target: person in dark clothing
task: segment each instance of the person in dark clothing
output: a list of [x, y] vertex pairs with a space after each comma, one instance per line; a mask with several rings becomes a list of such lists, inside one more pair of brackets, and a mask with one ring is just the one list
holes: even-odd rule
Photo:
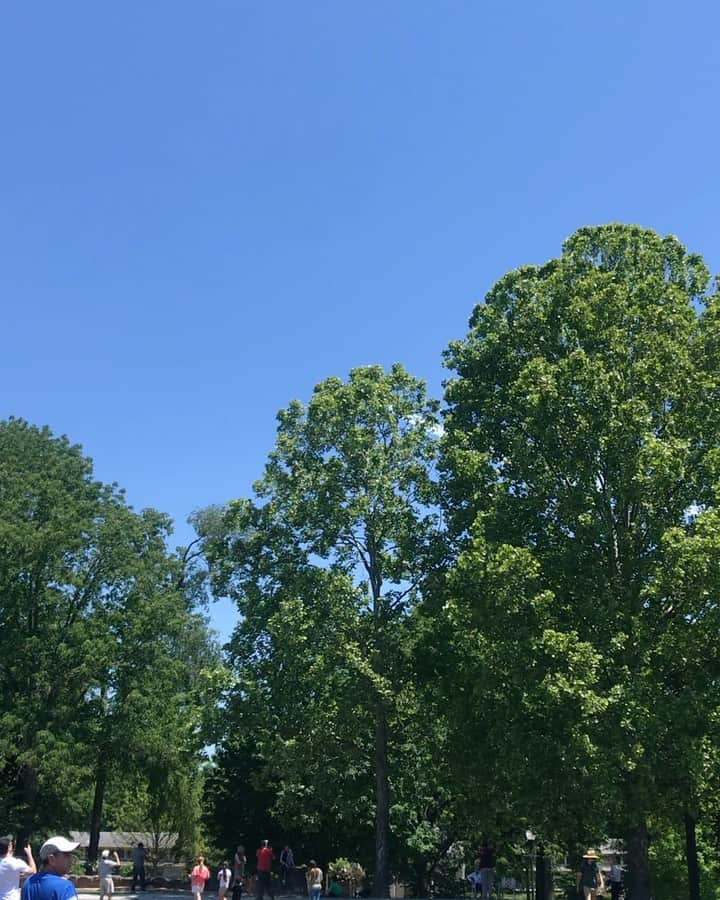
[[494, 885], [494, 873], [496, 854], [494, 846], [490, 845], [487, 840], [484, 840], [479, 852], [479, 857], [480, 869], [482, 877], [482, 896], [483, 900], [492, 896]]
[[146, 878], [145, 863], [146, 851], [142, 842], [138, 842], [136, 846], [131, 852], [132, 863], [133, 867], [130, 891], [135, 892], [137, 883], [139, 879], [141, 891], [145, 891], [146, 887]]
[[580, 872], [578, 873], [577, 884], [578, 889], [582, 894], [584, 900], [594, 900], [597, 896], [598, 890], [604, 892], [604, 884], [603, 877], [597, 862], [598, 858], [597, 853], [593, 850], [588, 850], [583, 856]]
[[280, 861], [280, 873], [283, 886], [285, 886], [287, 881], [288, 876], [294, 867], [294, 855], [292, 849], [286, 844], [280, 854], [279, 863]]

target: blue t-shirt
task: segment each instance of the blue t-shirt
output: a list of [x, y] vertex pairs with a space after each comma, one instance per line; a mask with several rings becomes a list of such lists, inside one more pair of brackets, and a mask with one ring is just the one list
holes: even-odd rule
[[77, 900], [77, 893], [75, 885], [72, 881], [48, 871], [41, 871], [27, 879], [23, 885], [21, 893], [21, 900]]

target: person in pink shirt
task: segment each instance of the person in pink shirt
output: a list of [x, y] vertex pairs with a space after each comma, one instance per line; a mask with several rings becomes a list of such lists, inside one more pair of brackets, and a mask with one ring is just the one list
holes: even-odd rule
[[205, 864], [204, 856], [198, 856], [197, 863], [191, 871], [189, 875], [190, 879], [191, 889], [195, 900], [202, 900], [202, 896], [206, 881], [210, 878], [211, 872]]

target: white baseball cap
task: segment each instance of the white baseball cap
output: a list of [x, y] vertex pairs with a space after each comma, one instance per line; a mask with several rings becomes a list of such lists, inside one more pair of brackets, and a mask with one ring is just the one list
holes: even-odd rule
[[79, 842], [72, 842], [61, 836], [56, 836], [46, 840], [41, 847], [39, 852], [40, 858], [44, 860], [50, 855], [54, 853], [58, 853], [72, 852], [79, 846]]

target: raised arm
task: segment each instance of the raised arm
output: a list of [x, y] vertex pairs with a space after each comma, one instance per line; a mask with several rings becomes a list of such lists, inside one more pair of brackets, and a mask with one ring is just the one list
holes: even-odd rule
[[37, 867], [33, 857], [31, 845], [28, 843], [24, 848], [24, 852], [26, 856], [28, 870], [25, 874], [29, 875], [37, 873]]

